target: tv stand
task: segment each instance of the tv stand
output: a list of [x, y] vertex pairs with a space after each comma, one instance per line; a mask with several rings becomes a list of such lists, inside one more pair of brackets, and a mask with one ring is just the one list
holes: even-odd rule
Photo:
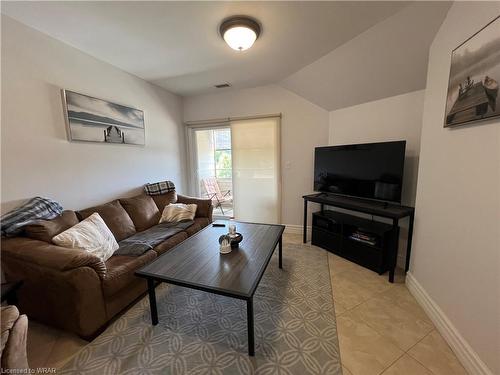
[[[392, 220], [392, 235], [386, 236], [385, 232], [380, 229], [380, 235], [386, 237], [379, 249], [387, 254], [384, 257], [389, 273], [389, 281], [394, 283], [394, 274], [396, 266], [398, 252], [399, 228], [399, 220], [408, 217], [409, 223], [405, 270], [408, 272], [411, 252], [414, 218], [414, 208], [412, 207], [393, 204], [337, 195], [322, 193], [303, 195], [304, 203], [303, 242], [307, 243], [307, 234], [308, 202], [317, 203], [321, 205], [321, 210], [318, 216], [329, 216], [330, 220], [343, 222], [349, 225], [364, 225], [361, 221], [347, 217], [356, 218], [355, 216], [344, 214], [340, 217], [332, 211], [325, 213], [324, 206], [330, 206], [368, 214]], [[346, 253], [345, 243], [340, 242], [335, 245], [339, 250], [338, 254], [356, 262], [356, 258]], [[323, 241], [321, 246], [332, 252], [333, 247], [328, 248], [327, 243]], [[384, 265], [380, 268], [368, 267], [377, 271], [380, 273], [384, 271]], [[359, 264], [366, 266], [368, 264], [358, 261]], [[344, 238], [346, 233], [341, 232]]]

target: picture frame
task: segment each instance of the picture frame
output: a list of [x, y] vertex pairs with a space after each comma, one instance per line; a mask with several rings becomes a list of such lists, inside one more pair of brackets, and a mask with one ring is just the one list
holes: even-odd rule
[[500, 16], [498, 16], [462, 43], [452, 51], [444, 121], [444, 128], [469, 124], [500, 117], [500, 103], [498, 103], [498, 87], [500, 80]]
[[65, 118], [68, 140], [72, 142], [88, 142], [137, 145], [145, 146], [145, 138], [144, 111], [128, 106], [68, 90], [62, 89], [63, 106]]

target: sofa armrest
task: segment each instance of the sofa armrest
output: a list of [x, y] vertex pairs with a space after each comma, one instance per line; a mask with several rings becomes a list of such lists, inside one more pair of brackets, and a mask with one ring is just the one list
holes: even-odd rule
[[66, 271], [81, 267], [90, 267], [96, 272], [100, 279], [104, 278], [106, 274], [106, 267], [104, 262], [96, 256], [85, 251], [62, 247], [42, 241], [21, 237], [13, 237], [15, 238], [2, 239], [2, 259], [9, 258], [60, 271]]
[[197, 204], [197, 209], [195, 217], [201, 217], [208, 218], [211, 223], [212, 221], [212, 217], [213, 207], [211, 199], [205, 199], [185, 196], [177, 194], [177, 202], [185, 204]]

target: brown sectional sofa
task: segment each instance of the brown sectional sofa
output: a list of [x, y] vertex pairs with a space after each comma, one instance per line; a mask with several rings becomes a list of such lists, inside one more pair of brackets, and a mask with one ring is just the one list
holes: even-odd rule
[[[7, 280], [23, 280], [23, 284], [17, 295], [19, 309], [30, 318], [77, 334], [85, 338], [91, 338], [97, 335], [113, 317], [126, 308], [146, 291], [146, 282], [134, 276], [134, 271], [170, 249], [212, 222], [212, 204], [210, 200], [193, 198], [178, 195], [174, 192], [151, 197], [144, 194], [131, 198], [120, 199], [98, 206], [76, 212], [66, 211], [58, 218], [25, 227], [23, 236], [2, 239], [2, 268]], [[118, 242], [157, 225], [164, 207], [168, 204], [177, 202], [182, 203], [194, 203], [198, 205], [195, 219], [192, 225], [165, 239], [153, 248], [138, 256], [114, 255], [104, 263], [98, 257], [84, 251], [60, 247], [51, 243], [51, 238], [95, 212], [99, 213], [115, 237]]]

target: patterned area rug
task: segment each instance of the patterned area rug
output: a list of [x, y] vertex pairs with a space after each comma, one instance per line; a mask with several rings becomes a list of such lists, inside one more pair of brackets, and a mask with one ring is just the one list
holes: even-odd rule
[[72, 358], [58, 373], [63, 374], [289, 374], [342, 374], [328, 265], [326, 251], [312, 247], [304, 248], [298, 245], [285, 244], [283, 251], [283, 270], [278, 269], [277, 250], [267, 268], [254, 297], [256, 357], [249, 357], [247, 352], [246, 305], [243, 301], [180, 287], [163, 284], [157, 288], [159, 324], [153, 328], [150, 322], [148, 298], [143, 299], [118, 319], [102, 334]]

